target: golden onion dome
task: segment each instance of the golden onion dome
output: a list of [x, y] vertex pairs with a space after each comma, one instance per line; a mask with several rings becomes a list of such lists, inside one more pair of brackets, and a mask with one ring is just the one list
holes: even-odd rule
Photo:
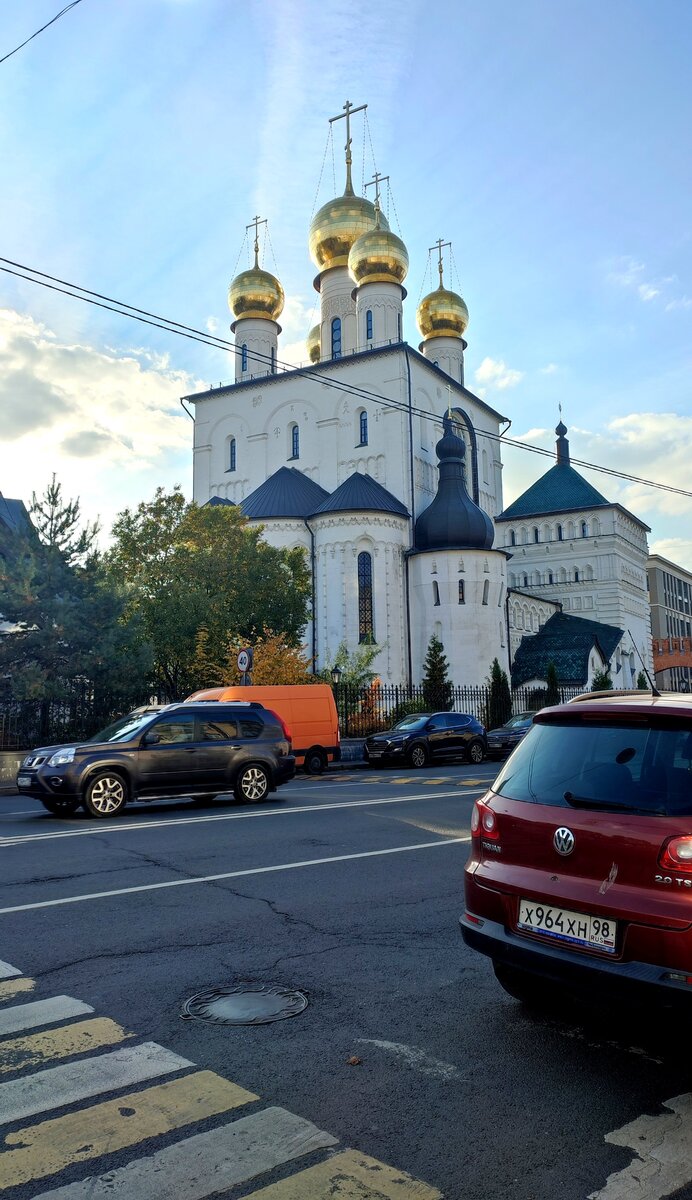
[[462, 338], [469, 322], [469, 314], [466, 304], [460, 295], [441, 286], [422, 299], [418, 307], [416, 317], [418, 328], [424, 340], [440, 336]]
[[284, 291], [279, 281], [275, 276], [259, 267], [256, 260], [254, 266], [236, 276], [229, 285], [228, 300], [229, 306], [235, 318], [258, 318], [276, 321], [284, 308]]
[[321, 357], [321, 327], [319, 323], [311, 328], [306, 341], [307, 352], [310, 362], [314, 364], [319, 362]]
[[[334, 267], [347, 267], [351, 247], [362, 234], [376, 227], [376, 214], [374, 204], [365, 198], [357, 196], [347, 187], [346, 193], [331, 200], [321, 207], [311, 222], [309, 236], [309, 253], [320, 273]], [[380, 226], [389, 229], [386, 220], [380, 213]]]
[[380, 213], [378, 226], [361, 235], [351, 248], [348, 258], [349, 273], [356, 285], [378, 282], [394, 282], [402, 285], [407, 273], [409, 261], [407, 249], [401, 238], [390, 231], [381, 227], [382, 216]]

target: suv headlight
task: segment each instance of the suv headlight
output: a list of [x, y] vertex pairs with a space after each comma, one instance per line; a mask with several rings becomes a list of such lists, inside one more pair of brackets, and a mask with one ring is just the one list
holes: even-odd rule
[[56, 766], [72, 762], [74, 758], [74, 748], [66, 748], [58, 751], [52, 755], [48, 762], [47, 766]]

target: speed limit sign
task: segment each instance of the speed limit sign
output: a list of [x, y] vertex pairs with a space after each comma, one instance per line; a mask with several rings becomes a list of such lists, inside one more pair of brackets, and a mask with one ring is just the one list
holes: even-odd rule
[[237, 665], [240, 672], [245, 673], [252, 669], [252, 651], [249, 649], [244, 649], [239, 652], [237, 659]]

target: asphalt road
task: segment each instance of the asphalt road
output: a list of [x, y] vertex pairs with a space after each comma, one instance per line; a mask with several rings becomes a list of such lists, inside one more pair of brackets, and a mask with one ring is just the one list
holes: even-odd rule
[[[471, 809], [495, 769], [489, 764], [298, 778], [266, 805], [164, 803], [132, 807], [116, 821], [58, 820], [16, 795], [0, 797], [0, 1192], [10, 1200], [49, 1195], [61, 1200], [102, 1195], [92, 1180], [110, 1171], [121, 1190], [103, 1192], [136, 1200], [132, 1171], [159, 1184], [141, 1183], [144, 1195], [310, 1200], [330, 1196], [368, 1200], [466, 1200], [528, 1200], [692, 1196], [692, 1092], [687, 1031], [652, 1018], [530, 1012], [502, 993], [486, 960], [466, 949], [457, 933]], [[181, 1018], [183, 1002], [204, 989], [242, 981], [274, 983], [305, 991], [310, 1004], [300, 1016], [268, 1025], [232, 1027]], [[204, 1182], [219, 1140], [227, 1150], [231, 1134], [242, 1141], [237, 1179], [219, 1166], [213, 1185]], [[72, 1098], [68, 1087], [86, 1087], [77, 1068], [95, 1068], [107, 1072], [95, 1091]], [[180, 1158], [197, 1153], [199, 1184], [179, 1183]], [[642, 1182], [631, 1186], [607, 1180], [634, 1162]], [[167, 1064], [139, 1076], [143, 1056], [164, 1056]], [[672, 1146], [663, 1169], [648, 1143]], [[47, 1099], [35, 1099], [42, 1071], [67, 1069], [44, 1080]], [[637, 1120], [631, 1135], [606, 1136]], [[262, 1159], [267, 1142], [283, 1147]], [[675, 1114], [663, 1104], [680, 1096]]]

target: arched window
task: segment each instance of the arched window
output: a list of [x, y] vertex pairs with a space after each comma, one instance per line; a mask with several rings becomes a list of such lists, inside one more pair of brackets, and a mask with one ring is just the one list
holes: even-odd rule
[[487, 606], [489, 595], [489, 581], [487, 578], [484, 582], [483, 589], [482, 604]]
[[433, 602], [434, 606], [440, 606], [440, 598], [438, 582], [433, 580]]
[[358, 581], [358, 606], [359, 628], [359, 643], [374, 643], [373, 595], [372, 557], [367, 551], [360, 552], [357, 559]]
[[579, 570], [575, 568], [574, 573], [574, 580], [575, 582], [579, 582], [579, 578], [580, 578], [579, 574]]
[[364, 410], [359, 413], [359, 445], [364, 446], [368, 444], [368, 419], [367, 414]]
[[229, 444], [229, 462], [228, 471], [236, 471], [236, 441], [235, 437], [231, 437]]
[[298, 459], [300, 456], [300, 442], [299, 427], [297, 424], [293, 424], [291, 428], [291, 459]]
[[246, 373], [248, 366], [248, 351], [247, 344], [243, 343], [241, 350], [241, 371]]
[[524, 587], [528, 587], [529, 583], [528, 575], [525, 573], [523, 576], [523, 585]]
[[533, 537], [534, 543], [538, 543], [540, 539], [539, 531], [538, 527], [534, 527], [533, 530]]
[[551, 586], [554, 582], [554, 579], [553, 572], [549, 570], [548, 575], [548, 582]]
[[461, 605], [465, 604], [465, 593], [464, 580], [458, 580], [458, 603]]
[[510, 545], [515, 547], [516, 543], [516, 535], [514, 530], [510, 530]]
[[373, 338], [373, 315], [371, 310], [366, 310], [366, 340], [371, 341]]
[[338, 317], [334, 317], [331, 323], [331, 355], [333, 359], [341, 357], [342, 349], [342, 338], [341, 319]]
[[581, 525], [581, 537], [588, 537], [588, 526], [586, 520], [582, 520]]
[[557, 540], [562, 541], [563, 539], [563, 528], [561, 524], [557, 524]]
[[272, 374], [276, 373], [275, 349], [272, 345], [270, 356], [270, 373]]

